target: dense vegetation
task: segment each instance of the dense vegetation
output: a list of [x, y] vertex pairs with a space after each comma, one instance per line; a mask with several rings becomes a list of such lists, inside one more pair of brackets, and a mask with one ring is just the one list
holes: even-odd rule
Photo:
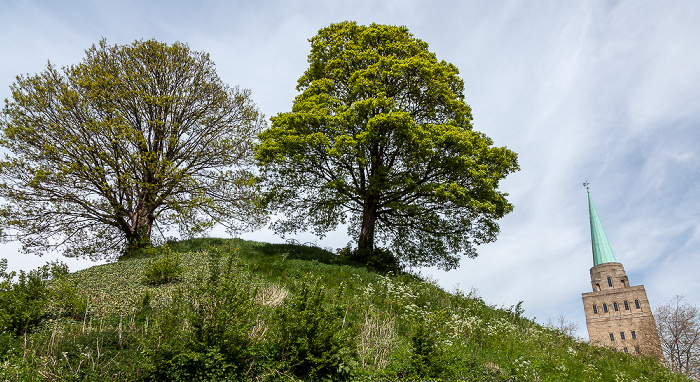
[[348, 380], [357, 381], [432, 380], [461, 381], [686, 381], [651, 359], [622, 354], [577, 341], [524, 317], [520, 307], [494, 308], [474, 294], [449, 293], [413, 274], [374, 272], [322, 249], [293, 245], [275, 245], [238, 240], [198, 239], [172, 243], [159, 249], [143, 250], [116, 262], [69, 274], [57, 263], [12, 279], [0, 262], [0, 379], [11, 381], [83, 380], [184, 381]]

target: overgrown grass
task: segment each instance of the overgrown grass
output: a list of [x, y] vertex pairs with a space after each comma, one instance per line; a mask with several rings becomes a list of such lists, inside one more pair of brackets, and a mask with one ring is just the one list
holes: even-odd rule
[[0, 380], [17, 381], [73, 380], [192, 381], [287, 381], [310, 380], [394, 381], [423, 380], [476, 381], [686, 381], [685, 377], [672, 373], [653, 360], [590, 346], [542, 326], [523, 316], [519, 307], [495, 308], [473, 294], [443, 291], [436, 285], [411, 274], [380, 274], [319, 248], [217, 239], [198, 239], [168, 244], [179, 260], [183, 272], [172, 282], [156, 285], [144, 282], [145, 271], [157, 260], [155, 252], [137, 254], [111, 264], [93, 267], [46, 283], [49, 291], [54, 291], [35, 328], [22, 335], [5, 331], [0, 336]]

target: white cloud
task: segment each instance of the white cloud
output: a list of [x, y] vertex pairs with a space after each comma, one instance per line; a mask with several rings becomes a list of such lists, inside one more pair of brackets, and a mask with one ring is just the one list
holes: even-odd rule
[[[502, 189], [509, 193], [516, 210], [502, 221], [499, 241], [483, 246], [476, 260], [464, 259], [460, 270], [436, 274], [448, 289], [457, 284], [467, 290], [475, 286], [490, 304], [512, 305], [523, 299], [526, 314], [543, 322], [563, 314], [586, 330], [579, 294], [590, 290], [588, 270], [591, 264], [586, 195], [580, 183], [590, 180], [592, 194], [617, 258], [624, 263], [632, 283], [644, 283], [653, 303], [660, 304], [677, 294], [685, 294], [690, 302], [700, 306], [700, 288], [694, 271], [699, 268], [700, 158], [698, 153], [700, 116], [700, 2], [635, 1], [542, 2], [359, 1], [342, 3], [319, 1], [306, 2], [269, 0], [251, 3], [219, 1], [189, 2], [151, 1], [49, 3], [43, 2], [0, 3], [0, 22], [5, 37], [0, 41], [0, 98], [10, 97], [8, 87], [16, 74], [42, 71], [48, 58], [60, 66], [81, 61], [84, 50], [104, 36], [110, 44], [150, 38], [188, 43], [192, 48], [210, 53], [223, 80], [252, 89], [261, 110], [269, 116], [290, 109], [297, 80], [307, 66], [308, 38], [332, 22], [351, 20], [405, 25], [441, 58], [458, 66], [466, 85], [466, 101], [473, 107], [475, 127], [518, 153], [522, 170], [502, 182]], [[46, 260], [16, 254], [16, 246], [4, 245], [2, 257], [9, 257], [11, 268], [31, 268]], [[317, 243], [334, 248], [343, 247], [348, 240], [343, 230]], [[282, 240], [262, 232], [246, 235], [261, 240]], [[311, 235], [298, 235], [301, 241], [315, 241]]]

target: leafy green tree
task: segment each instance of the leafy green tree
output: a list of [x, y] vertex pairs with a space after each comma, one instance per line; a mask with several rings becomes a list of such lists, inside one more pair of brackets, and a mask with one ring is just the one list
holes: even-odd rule
[[104, 40], [87, 50], [82, 62], [59, 70], [49, 63], [45, 71], [33, 76], [18, 76], [11, 88], [13, 97], [5, 102], [0, 123], [0, 145], [9, 152], [0, 162], [0, 195], [5, 201], [0, 210], [0, 225], [5, 228], [5, 239], [20, 239], [25, 251], [43, 252], [52, 248], [62, 247], [66, 256], [106, 257], [150, 245], [154, 227], [163, 234], [176, 228], [182, 236], [193, 236], [221, 223], [231, 230], [250, 228], [260, 222], [260, 216], [253, 211], [256, 197], [255, 179], [250, 168], [253, 163], [252, 151], [259, 132], [265, 123], [248, 90], [228, 87], [217, 75], [214, 64], [206, 53], [191, 51], [187, 45], [180, 43], [169, 45], [152, 40], [109, 46]]
[[299, 80], [297, 88], [301, 93], [295, 100], [291, 111], [272, 117], [272, 127], [260, 134], [261, 142], [256, 154], [263, 179], [269, 188], [268, 201], [271, 207], [283, 213], [285, 218], [272, 224], [278, 231], [291, 232], [312, 227], [318, 235], [335, 229], [339, 223], [348, 223], [349, 233], [357, 238], [359, 258], [365, 259], [373, 253], [376, 241], [387, 243], [405, 265], [437, 265], [447, 270], [458, 267], [460, 255], [476, 256], [475, 245], [495, 240], [499, 228], [495, 221], [513, 209], [498, 188], [498, 181], [518, 168], [516, 154], [506, 148], [494, 147], [488, 137], [472, 129], [470, 107], [464, 103], [463, 83], [455, 66], [437, 59], [426, 43], [412, 36], [405, 27], [379, 25], [361, 26], [353, 22], [342, 22], [321, 30], [311, 40], [310, 67]]
[[297, 90], [301, 92], [296, 98], [291, 111], [273, 116], [271, 128], [261, 133], [256, 155], [263, 180], [268, 188], [267, 202], [271, 208], [284, 214], [272, 226], [280, 232], [293, 232], [311, 227], [318, 235], [335, 229], [339, 223], [347, 223], [351, 235], [357, 237], [359, 259], [366, 260], [374, 253], [376, 242], [386, 243], [405, 265], [437, 265], [444, 269], [457, 268], [461, 255], [476, 256], [475, 245], [495, 240], [499, 227], [495, 221], [513, 209], [497, 186], [502, 178], [518, 169], [517, 154], [505, 148], [492, 146], [492, 140], [471, 128], [471, 109], [463, 100], [463, 84], [454, 65], [438, 60], [426, 43], [416, 38], [404, 27], [379, 25], [361, 26], [353, 22], [342, 22], [320, 30], [310, 41], [309, 67], [299, 80]]

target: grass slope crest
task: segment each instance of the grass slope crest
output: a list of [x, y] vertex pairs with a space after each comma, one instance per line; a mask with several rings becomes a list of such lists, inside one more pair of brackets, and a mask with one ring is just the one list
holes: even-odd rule
[[498, 308], [488, 305], [474, 293], [448, 292], [414, 274], [377, 272], [322, 249], [297, 245], [268, 244], [241, 240], [193, 239], [138, 253], [111, 264], [102, 265], [69, 274], [66, 268], [54, 263], [13, 279], [0, 262], [0, 380], [12, 381], [456, 381], [688, 381], [649, 358], [638, 357], [588, 345], [525, 318], [520, 307]]

